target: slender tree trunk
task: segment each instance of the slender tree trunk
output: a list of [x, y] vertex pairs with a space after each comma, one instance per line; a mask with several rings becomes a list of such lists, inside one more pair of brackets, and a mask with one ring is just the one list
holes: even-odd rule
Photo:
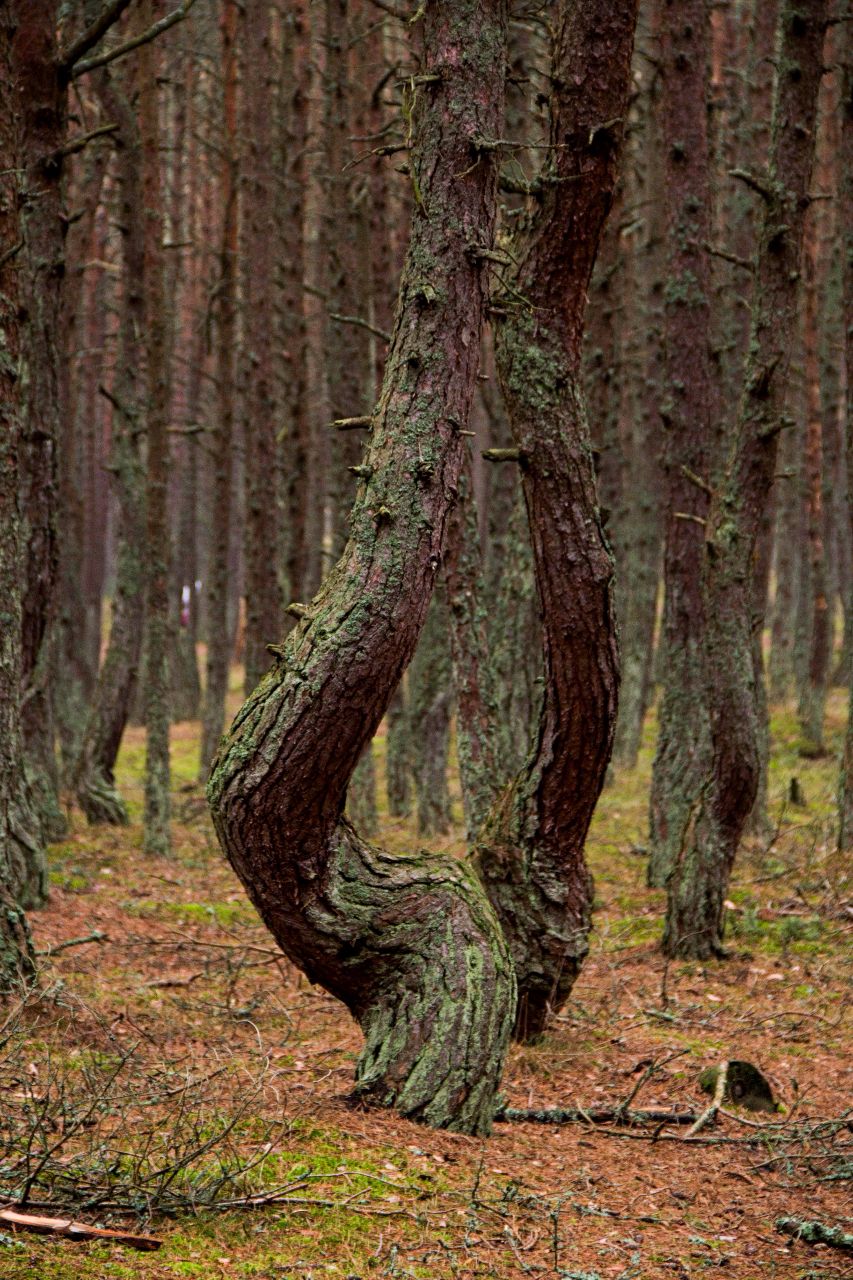
[[[835, 455], [832, 438], [835, 426], [836, 350], [825, 360], [826, 347], [833, 329], [832, 312], [838, 301], [832, 289], [834, 247], [836, 242], [835, 208], [837, 200], [836, 157], [839, 141], [836, 125], [837, 94], [832, 76], [824, 79], [820, 96], [814, 185], [830, 199], [817, 201], [810, 206], [806, 221], [803, 270], [804, 278], [803, 329], [807, 413], [806, 468], [808, 484], [807, 521], [810, 562], [811, 609], [810, 646], [807, 676], [800, 696], [801, 753], [813, 756], [825, 754], [824, 723], [832, 657], [833, 630], [830, 549], [831, 526], [827, 510], [827, 463]], [[833, 64], [832, 49], [827, 45], [827, 63]]]
[[450, 522], [445, 568], [449, 623], [449, 633], [456, 706], [456, 742], [468, 842], [474, 840], [506, 778], [501, 775], [498, 764], [495, 726], [496, 712], [486, 629], [485, 591], [483, 578], [481, 548], [471, 469], [468, 463], [460, 479], [460, 496]]
[[[853, 310], [853, 53], [848, 29], [842, 62], [841, 143], [838, 169], [839, 175], [839, 223], [843, 236], [843, 310], [847, 319], [845, 328], [846, 400], [845, 447], [847, 478], [847, 516], [853, 538], [853, 399], [850, 392], [853, 379], [853, 325], [850, 321]], [[853, 659], [848, 668], [848, 716], [839, 789], [839, 823], [838, 848], [843, 851], [853, 849]], [[851, 590], [847, 616], [853, 617], [853, 588]]]
[[722, 951], [723, 904], [736, 851], [756, 794], [759, 766], [755, 672], [752, 660], [755, 620], [752, 610], [753, 561], [763, 508], [769, 499], [776, 468], [778, 437], [782, 427], [788, 366], [796, 332], [804, 220], [814, 155], [817, 98], [822, 72], [827, 0], [799, 0], [781, 4], [770, 158], [767, 173], [747, 175], [744, 180], [757, 188], [764, 205], [755, 272], [751, 335], [730, 459], [708, 512], [704, 574], [707, 638], [706, 698], [710, 713], [713, 757], [704, 789], [700, 793], [689, 837], [669, 878], [664, 948], [668, 955], [706, 958]]
[[274, 88], [269, 5], [261, 2], [248, 8], [244, 25], [244, 131], [247, 142], [245, 161], [244, 210], [245, 241], [243, 297], [246, 331], [244, 350], [244, 400], [246, 497], [245, 548], [246, 643], [245, 652], [245, 687], [247, 694], [270, 666], [271, 658], [266, 645], [280, 640], [283, 630], [281, 575], [269, 572], [271, 558], [275, 562], [279, 545], [277, 434], [280, 428], [273, 364], [273, 323], [275, 246], [270, 231], [274, 218], [273, 117], [271, 110]]
[[290, 636], [274, 669], [244, 704], [214, 764], [208, 792], [219, 838], [263, 917], [293, 961], [346, 1003], [364, 1030], [366, 1041], [357, 1069], [358, 1095], [440, 1128], [488, 1132], [515, 1004], [512, 965], [498, 926], [477, 880], [462, 863], [433, 857], [391, 858], [365, 843], [342, 817], [347, 785], [365, 744], [372, 738], [418, 641], [442, 555], [447, 520], [464, 453], [464, 429], [474, 391], [486, 284], [484, 262], [470, 245], [491, 246], [495, 211], [495, 157], [473, 151], [472, 139], [499, 137], [506, 31], [504, 7], [493, 0], [456, 0], [452, 5], [427, 5], [423, 18], [425, 53], [414, 105], [411, 169], [416, 198], [412, 237], [364, 478], [352, 516], [350, 542], [312, 606]]
[[601, 233], [612, 202], [628, 97], [636, 4], [591, 3], [581, 8], [566, 0], [555, 19], [552, 61], [551, 144], [529, 230], [511, 245], [511, 260], [517, 264], [510, 294], [495, 299], [497, 365], [521, 466], [543, 628], [544, 703], [531, 756], [482, 829], [475, 857], [510, 945], [519, 983], [518, 1036], [536, 1036], [569, 993], [587, 950], [593, 885], [584, 858], [584, 842], [610, 759], [617, 703], [618, 651], [612, 604], [612, 561], [600, 521], [582, 386], [581, 354], [586, 297]]
[[710, 180], [707, 120], [709, 27], [704, 0], [663, 0], [660, 19], [663, 123], [667, 209], [668, 274], [665, 289], [665, 385], [661, 411], [665, 422], [667, 494], [663, 641], [664, 683], [651, 794], [651, 853], [648, 870], [649, 885], [662, 887], [691, 839], [690, 833], [710, 765], [710, 728], [704, 690], [705, 607], [702, 594], [705, 524], [708, 510], [712, 459], [712, 390], [710, 336], [710, 266], [703, 246], [710, 239]]
[[23, 363], [25, 356], [19, 328], [18, 265], [15, 260], [21, 235], [19, 211], [22, 193], [20, 187], [21, 146], [14, 63], [12, 53], [15, 25], [9, 6], [0, 7], [0, 353], [0, 590], [2, 617], [0, 621], [0, 998], [21, 978], [31, 974], [35, 963], [23, 907], [26, 902], [37, 903], [43, 898], [46, 875], [41, 829], [26, 778], [21, 720], [24, 531], [19, 494], [19, 462], [22, 439], [21, 388], [26, 386]]
[[238, 6], [236, 0], [226, 0], [222, 20], [224, 132], [223, 130], [221, 193], [223, 216], [218, 299], [217, 360], [217, 417], [214, 447], [213, 511], [207, 570], [207, 605], [206, 616], [207, 660], [200, 763], [200, 780], [205, 781], [223, 730], [229, 669], [232, 650], [228, 608], [229, 567], [232, 497], [236, 333], [236, 271], [238, 222], [236, 84], [236, 40], [238, 29]]
[[280, 77], [287, 90], [282, 96], [279, 147], [280, 188], [278, 195], [277, 222], [282, 263], [281, 342], [284, 353], [283, 393], [284, 421], [281, 453], [283, 470], [287, 552], [286, 577], [291, 601], [300, 601], [310, 594], [306, 561], [309, 492], [308, 477], [308, 458], [310, 451], [309, 425], [305, 383], [306, 347], [303, 234], [307, 137], [307, 107], [305, 81], [307, 64], [305, 0], [294, 0], [284, 17], [282, 28]]
[[626, 202], [635, 203], [642, 216], [642, 230], [630, 238], [634, 243], [631, 291], [623, 303], [628, 309], [624, 322], [622, 418], [627, 419], [624, 472], [631, 482], [624, 487], [626, 513], [617, 526], [622, 545], [616, 547], [617, 580], [623, 583], [619, 612], [622, 664], [619, 710], [614, 747], [614, 762], [630, 769], [636, 766], [644, 724], [653, 691], [653, 667], [663, 533], [661, 450], [663, 446], [660, 409], [664, 382], [665, 211], [659, 194], [665, 189], [664, 160], [660, 123], [660, 83], [656, 76], [644, 94], [641, 113], [642, 137], [634, 165], [635, 179], [626, 165]]
[[118, 361], [113, 397], [111, 476], [118, 506], [116, 576], [109, 641], [99, 675], [82, 742], [75, 777], [75, 794], [89, 822], [122, 825], [128, 821], [126, 808], [114, 785], [114, 767], [136, 691], [145, 617], [145, 471], [139, 448], [142, 400], [139, 383], [144, 325], [145, 226], [142, 183], [143, 163], [139, 125], [125, 95], [113, 83], [111, 73], [105, 69], [96, 76], [95, 87], [107, 115], [118, 126], [116, 135], [123, 261]]
[[448, 833], [451, 820], [451, 804], [447, 778], [452, 692], [448, 610], [444, 587], [440, 584], [436, 589], [409, 673], [410, 755], [416, 794], [417, 827], [419, 835], [428, 836]]
[[408, 709], [407, 692], [402, 682], [392, 696], [387, 715], [386, 762], [386, 785], [389, 815], [396, 818], [409, 816], [412, 808], [411, 743], [411, 724]]
[[[144, 214], [143, 276], [146, 360], [146, 557], [146, 618], [145, 703], [146, 749], [144, 825], [144, 851], [161, 856], [171, 852], [169, 731], [170, 725], [168, 653], [170, 617], [169, 586], [170, 548], [167, 504], [169, 472], [168, 414], [170, 398], [162, 243], [163, 227], [159, 143], [160, 136], [155, 45], [144, 43], [136, 53]], [[143, 27], [150, 24], [153, 10], [151, 0], [144, 0], [139, 14]]]

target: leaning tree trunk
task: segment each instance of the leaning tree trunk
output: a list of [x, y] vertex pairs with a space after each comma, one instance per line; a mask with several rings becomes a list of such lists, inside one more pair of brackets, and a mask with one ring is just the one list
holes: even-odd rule
[[347, 787], [364, 745], [372, 738], [417, 644], [440, 565], [447, 522], [462, 465], [465, 427], [475, 386], [486, 285], [483, 252], [491, 247], [495, 208], [494, 154], [480, 151], [479, 140], [499, 136], [507, 18], [502, 0], [460, 0], [426, 5], [423, 20], [426, 58], [409, 91], [414, 100], [411, 170], [415, 199], [412, 234], [383, 385], [346, 549], [264, 678], [239, 713], [214, 762], [208, 792], [219, 839], [264, 919], [292, 961], [346, 1004], [364, 1029], [366, 1042], [357, 1067], [357, 1094], [438, 1127], [487, 1133], [515, 1009], [515, 985], [509, 953], [485, 895], [469, 868], [454, 860], [424, 855], [393, 858], [366, 844], [342, 816]]
[[145, 474], [139, 447], [139, 423], [142, 408], [137, 372], [141, 365], [141, 338], [144, 331], [144, 213], [140, 132], [131, 104], [105, 68], [97, 77], [94, 85], [108, 117], [116, 123], [117, 173], [120, 195], [120, 222], [123, 251], [122, 290], [118, 364], [112, 397], [112, 480], [118, 503], [116, 577], [109, 642], [98, 679], [79, 755], [75, 778], [76, 797], [90, 823], [127, 824], [127, 810], [115, 787], [114, 768], [136, 690], [145, 613], [145, 572], [143, 554], [145, 535]]
[[22, 903], [25, 898], [37, 901], [43, 896], [44, 857], [39, 820], [34, 811], [26, 780], [21, 724], [23, 527], [19, 503], [19, 454], [22, 432], [19, 396], [22, 368], [15, 254], [19, 239], [19, 139], [11, 69], [12, 26], [8, 6], [0, 9], [0, 353], [0, 581], [3, 615], [0, 624], [0, 996], [6, 992], [19, 975], [32, 970], [33, 956]]
[[760, 763], [752, 629], [761, 622], [752, 611], [753, 559], [762, 516], [775, 476], [779, 432], [782, 427], [789, 362], [797, 331], [804, 220], [814, 155], [818, 89], [822, 74], [827, 0], [790, 0], [782, 5], [768, 172], [742, 176], [764, 201], [755, 271], [751, 334], [731, 454], [708, 514], [703, 582], [706, 613], [706, 695], [712, 734], [712, 759], [705, 788], [700, 793], [690, 832], [690, 844], [669, 877], [664, 949], [668, 955], [705, 959], [722, 951], [723, 905], [737, 848], [756, 795]]
[[529, 522], [543, 629], [544, 701], [531, 758], [499, 802], [480, 834], [477, 863], [510, 945], [518, 977], [520, 1001], [516, 1035], [527, 1037], [541, 1033], [551, 1009], [559, 1007], [570, 991], [587, 950], [593, 885], [582, 853], [588, 828], [605, 776], [612, 748], [618, 689], [617, 635], [612, 606], [613, 565], [599, 515], [582, 388], [581, 352], [587, 291], [601, 234], [612, 201], [629, 88], [637, 4], [598, 0], [581, 7], [564, 0], [555, 22], [552, 70], [551, 151], [539, 182], [526, 233], [515, 242], [503, 270], [517, 262], [511, 288], [496, 303], [496, 358], [520, 465]]

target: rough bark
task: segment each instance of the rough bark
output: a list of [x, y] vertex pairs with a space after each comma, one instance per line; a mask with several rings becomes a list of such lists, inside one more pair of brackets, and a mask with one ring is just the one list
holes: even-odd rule
[[16, 93], [15, 108], [21, 119], [21, 162], [25, 173], [21, 218], [22, 247], [18, 259], [23, 339], [26, 345], [25, 379], [22, 383], [23, 427], [20, 468], [26, 556], [26, 579], [23, 606], [23, 731], [34, 799], [48, 838], [61, 836], [66, 825], [58, 801], [51, 684], [57, 566], [58, 453], [61, 431], [61, 328], [66, 219], [62, 191], [62, 152], [66, 131], [66, 85], [60, 71], [56, 42], [58, 7], [56, 0], [9, 0], [14, 30], [12, 41], [12, 71]]
[[555, 18], [549, 151], [536, 199], [502, 269], [511, 277], [511, 290], [494, 299], [497, 366], [521, 466], [543, 631], [544, 685], [543, 706], [530, 758], [484, 825], [476, 852], [477, 864], [509, 942], [519, 981], [518, 1036], [536, 1036], [570, 991], [588, 948], [592, 884], [584, 858], [584, 841], [610, 758], [617, 704], [618, 652], [612, 605], [612, 561], [600, 520], [582, 386], [581, 349], [587, 292], [603, 225], [611, 206], [628, 97], [636, 5], [602, 3], [561, 5]]
[[[167, 855], [171, 850], [170, 820], [169, 687], [168, 654], [170, 621], [169, 594], [170, 545], [167, 506], [169, 470], [168, 414], [170, 397], [162, 246], [163, 226], [159, 144], [160, 135], [155, 45], [147, 42], [136, 53], [145, 220], [143, 252], [143, 288], [146, 365], [146, 518], [145, 703], [146, 749], [144, 811], [144, 849], [154, 855]], [[144, 0], [139, 17], [144, 29], [152, 19], [152, 0]]]
[[237, 328], [236, 289], [238, 218], [236, 83], [237, 68], [235, 43], [238, 30], [238, 8], [236, 0], [227, 0], [221, 19], [223, 66], [223, 107], [224, 123], [222, 147], [221, 197], [223, 213], [217, 304], [217, 413], [213, 452], [213, 502], [207, 570], [206, 615], [207, 657], [199, 779], [205, 781], [223, 730], [230, 660], [232, 651], [228, 604], [232, 507], [235, 370]]
[[623, 471], [630, 481], [624, 489], [627, 511], [617, 527], [620, 544], [613, 548], [622, 598], [617, 600], [622, 658], [622, 672], [613, 761], [628, 769], [636, 766], [645, 720], [653, 692], [653, 670], [663, 538], [663, 515], [660, 494], [663, 483], [661, 455], [663, 443], [660, 409], [664, 379], [665, 210], [659, 193], [665, 189], [664, 160], [660, 130], [660, 78], [654, 75], [643, 93], [637, 113], [643, 128], [633, 167], [625, 166], [626, 204], [637, 209], [641, 227], [632, 234], [633, 259], [630, 294], [622, 304], [629, 309], [623, 320], [622, 416], [625, 434]]
[[468, 867], [437, 857], [392, 858], [365, 844], [342, 816], [347, 786], [364, 744], [372, 738], [418, 641], [441, 558], [447, 521], [463, 458], [462, 436], [475, 385], [485, 290], [484, 260], [470, 247], [491, 245], [495, 203], [494, 157], [478, 155], [476, 138], [498, 136], [506, 33], [503, 4], [459, 0], [451, 5], [426, 4], [424, 76], [416, 85], [411, 170], [416, 199], [412, 236], [364, 480], [358, 491], [347, 548], [268, 674], [243, 706], [214, 763], [208, 793], [219, 838], [265, 921], [293, 962], [345, 1002], [364, 1030], [365, 1044], [355, 1076], [359, 1096], [427, 1123], [474, 1133], [488, 1132], [514, 1010], [514, 981], [509, 954], [486, 897]]
[[[839, 161], [839, 223], [844, 238], [842, 259], [844, 312], [847, 318], [845, 329], [846, 395], [845, 445], [847, 477], [847, 517], [853, 537], [853, 399], [850, 392], [853, 379], [853, 268], [853, 42], [848, 31], [842, 60], [841, 141]], [[853, 848], [853, 658], [848, 667], [848, 715], [839, 789], [839, 823], [838, 846], [841, 851]], [[853, 588], [851, 590], [847, 616], [853, 616]]]
[[270, 233], [274, 215], [273, 120], [274, 85], [269, 5], [258, 3], [247, 8], [242, 46], [244, 61], [243, 113], [246, 144], [243, 194], [244, 268], [242, 296], [246, 331], [243, 358], [246, 505], [244, 538], [246, 618], [245, 689], [248, 694], [271, 664], [266, 644], [280, 640], [283, 628], [281, 575], [269, 572], [270, 562], [277, 561], [280, 518], [278, 507], [278, 448], [279, 412], [273, 366], [274, 240]]
[[122, 825], [128, 822], [127, 810], [113, 782], [115, 764], [137, 686], [145, 611], [145, 574], [143, 552], [145, 541], [145, 474], [139, 446], [140, 427], [143, 410], [141, 390], [138, 384], [144, 326], [144, 301], [142, 287], [145, 269], [141, 139], [138, 124], [130, 104], [106, 69], [96, 74], [95, 87], [108, 118], [118, 126], [115, 134], [123, 261], [121, 312], [116, 380], [112, 395], [111, 479], [118, 506], [116, 542], [116, 575], [109, 640], [87, 721], [75, 776], [75, 794], [89, 822]]
[[691, 828], [710, 765], [710, 729], [704, 691], [705, 607], [702, 592], [705, 522], [708, 510], [712, 453], [712, 385], [710, 339], [710, 265], [703, 247], [710, 235], [710, 177], [707, 120], [709, 27], [704, 0], [680, 4], [664, 0], [661, 12], [662, 128], [667, 199], [668, 274], [664, 294], [665, 384], [661, 410], [666, 434], [665, 465], [667, 484], [666, 539], [664, 563], [663, 686], [650, 804], [651, 851], [648, 869], [648, 884], [663, 887], [691, 836]]
[[796, 333], [804, 221], [814, 155], [817, 98], [822, 72], [827, 0], [782, 4], [768, 171], [745, 179], [758, 188], [763, 205], [754, 283], [751, 334], [731, 452], [709, 513], [704, 570], [707, 638], [706, 697], [710, 713], [713, 760], [697, 805], [689, 843], [685, 844], [669, 879], [664, 948], [668, 955], [706, 958], [722, 951], [723, 904], [736, 851], [755, 797], [760, 767], [753, 648], [753, 562], [762, 513], [774, 481], [779, 433], [783, 426], [788, 365]]
[[41, 830], [27, 783], [21, 721], [24, 528], [19, 499], [19, 454], [23, 434], [21, 400], [23, 354], [19, 324], [18, 271], [15, 259], [20, 239], [19, 201], [20, 140], [12, 64], [13, 18], [7, 5], [0, 10], [0, 598], [3, 604], [0, 619], [0, 997], [23, 975], [32, 970], [33, 956], [23, 908], [25, 901], [37, 902], [43, 897], [46, 874]]
[[[831, 503], [831, 491], [827, 493], [827, 464], [832, 461], [836, 413], [838, 332], [828, 360], [825, 353], [833, 327], [833, 311], [838, 301], [832, 290], [832, 262], [837, 236], [835, 213], [837, 201], [836, 157], [839, 141], [836, 125], [837, 93], [833, 76], [824, 78], [819, 99], [814, 187], [829, 199], [815, 201], [809, 208], [804, 236], [803, 288], [804, 296], [802, 315], [807, 416], [806, 421], [807, 528], [810, 562], [811, 618], [808, 669], [800, 694], [801, 753], [814, 757], [825, 753], [824, 724], [832, 654], [833, 631], [830, 550], [832, 530], [827, 500]], [[827, 40], [827, 63], [832, 66], [834, 51]]]

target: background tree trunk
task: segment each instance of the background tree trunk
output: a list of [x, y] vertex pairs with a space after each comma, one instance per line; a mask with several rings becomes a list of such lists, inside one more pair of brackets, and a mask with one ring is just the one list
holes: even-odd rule
[[[146, 362], [146, 553], [147, 557], [146, 594], [145, 722], [146, 738], [144, 845], [146, 852], [164, 856], [171, 852], [170, 819], [169, 689], [168, 655], [169, 639], [169, 574], [170, 556], [167, 500], [169, 461], [168, 421], [170, 397], [162, 247], [163, 227], [159, 144], [160, 132], [156, 73], [158, 60], [154, 43], [143, 44], [136, 55], [144, 212], [144, 302]], [[139, 16], [144, 29], [151, 24], [152, 0], [144, 0]]]
[[651, 850], [647, 877], [651, 886], [663, 886], [690, 844], [692, 824], [710, 766], [710, 728], [705, 697], [704, 655], [705, 625], [702, 574], [712, 461], [712, 390], [710, 336], [710, 263], [704, 247], [710, 239], [711, 197], [707, 119], [709, 31], [705, 0], [663, 0], [660, 13], [664, 182], [667, 195], [667, 276], [664, 291], [664, 380], [661, 410], [665, 426], [667, 495], [663, 633], [664, 677], [650, 804]]
[[26, 572], [23, 606], [23, 732], [34, 800], [48, 839], [62, 836], [66, 822], [59, 806], [51, 680], [58, 553], [57, 549], [58, 457], [62, 418], [61, 329], [66, 219], [62, 193], [62, 148], [66, 139], [66, 85], [60, 71], [56, 40], [58, 9], [57, 0], [10, 0], [13, 23], [12, 68], [17, 95], [14, 109], [21, 117], [21, 153], [25, 190], [39, 195], [23, 201], [21, 234], [23, 245], [18, 262], [23, 341], [27, 347], [22, 386], [23, 430], [20, 467]]
[[706, 784], [698, 798], [689, 845], [670, 875], [663, 949], [670, 955], [703, 959], [722, 951], [723, 904], [736, 851], [755, 798], [760, 767], [754, 651], [753, 562], [762, 515], [774, 481], [779, 433], [782, 427], [788, 367], [796, 332], [804, 224], [814, 155], [817, 99], [823, 68], [827, 0], [782, 3], [769, 168], [765, 174], [747, 175], [744, 181], [757, 188], [764, 205], [755, 274], [751, 332], [741, 398], [729, 462], [714, 496], [708, 519], [703, 583], [706, 612], [706, 695], [711, 724], [713, 757]]
[[237, 65], [235, 44], [238, 32], [238, 0], [227, 0], [222, 15], [223, 85], [223, 115], [221, 196], [223, 212], [220, 275], [217, 288], [217, 412], [214, 446], [213, 504], [207, 569], [206, 618], [207, 656], [200, 762], [200, 780], [205, 781], [223, 730], [232, 646], [228, 604], [230, 572], [235, 377], [237, 332], [236, 289], [238, 220], [237, 143]]
[[23, 524], [19, 502], [19, 452], [22, 441], [20, 392], [23, 354], [19, 328], [18, 267], [15, 259], [20, 250], [20, 140], [16, 82], [12, 54], [15, 21], [8, 5], [0, 9], [0, 354], [0, 592], [3, 614], [0, 624], [0, 998], [22, 976], [33, 971], [33, 954], [22, 904], [40, 902], [44, 896], [46, 873], [40, 825], [27, 784], [21, 723], [22, 631], [22, 588], [24, 564]]

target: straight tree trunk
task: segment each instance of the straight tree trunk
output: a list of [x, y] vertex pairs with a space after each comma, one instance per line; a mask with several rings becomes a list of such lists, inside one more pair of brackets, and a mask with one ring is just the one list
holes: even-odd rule
[[667, 492], [663, 638], [664, 678], [650, 805], [651, 847], [648, 876], [650, 886], [664, 887], [689, 836], [710, 764], [710, 728], [704, 692], [705, 607], [702, 593], [705, 523], [708, 512], [712, 458], [712, 386], [710, 336], [710, 266], [704, 247], [710, 238], [711, 194], [707, 121], [709, 32], [705, 0], [663, 0], [660, 16], [664, 174], [667, 208], [668, 271], [664, 294], [665, 379], [661, 409], [665, 427]]
[[371, 443], [344, 554], [286, 643], [272, 672], [246, 701], [215, 761], [207, 791], [220, 841], [268, 926], [296, 965], [346, 1003], [366, 1034], [355, 1078], [358, 1096], [432, 1125], [474, 1133], [488, 1133], [516, 1003], [510, 954], [483, 891], [470, 870], [456, 860], [424, 855], [393, 859], [365, 842], [342, 816], [347, 787], [364, 745], [371, 740], [418, 642], [442, 557], [447, 521], [464, 454], [464, 429], [475, 387], [487, 279], [483, 257], [470, 246], [491, 247], [495, 212], [495, 155], [478, 153], [476, 139], [499, 136], [506, 35], [505, 6], [495, 0], [454, 0], [453, 4], [427, 5], [423, 17], [425, 53], [414, 97], [411, 178], [415, 195], [412, 235]]
[[565, 0], [554, 17], [550, 149], [526, 231], [511, 244], [512, 290], [494, 300], [497, 367], [521, 466], [543, 630], [544, 702], [531, 756], [480, 831], [476, 862], [510, 945], [519, 983], [518, 1037], [536, 1036], [568, 995], [588, 948], [593, 883], [584, 859], [584, 838], [605, 778], [612, 748], [619, 673], [616, 626], [612, 606], [613, 565], [599, 515], [582, 386], [582, 339], [587, 293], [601, 234], [612, 203], [628, 99], [637, 4], [602, 1], [579, 7]]
[[278, 446], [279, 414], [273, 365], [273, 324], [275, 244], [270, 231], [274, 218], [273, 119], [271, 100], [275, 101], [269, 4], [259, 2], [246, 10], [243, 41], [244, 59], [243, 113], [246, 142], [243, 217], [245, 232], [243, 299], [246, 333], [244, 348], [244, 398], [246, 505], [245, 534], [245, 588], [246, 608], [245, 691], [250, 692], [272, 662], [266, 644], [281, 640], [283, 623], [280, 574], [269, 572], [270, 559], [276, 560], [280, 541], [278, 498]]
[[[144, 811], [144, 848], [147, 853], [166, 857], [171, 851], [170, 818], [169, 681], [168, 660], [170, 616], [169, 585], [170, 547], [167, 504], [169, 472], [168, 416], [170, 398], [162, 241], [163, 229], [159, 144], [160, 134], [155, 46], [151, 42], [142, 45], [136, 54], [144, 213], [143, 276], [146, 360], [146, 534], [145, 703], [146, 749]], [[139, 14], [143, 28], [150, 24], [153, 11], [151, 0], [144, 0]]]
[[409, 674], [410, 756], [417, 800], [416, 809], [418, 835], [427, 836], [448, 834], [451, 820], [451, 805], [447, 779], [452, 692], [449, 625], [446, 591], [440, 583], [435, 591]]
[[24, 353], [19, 327], [18, 266], [15, 260], [21, 236], [19, 212], [21, 199], [19, 115], [12, 48], [16, 26], [8, 5], [0, 8], [0, 353], [0, 591], [3, 613], [0, 623], [0, 997], [6, 994], [14, 983], [33, 972], [34, 960], [23, 903], [42, 901], [46, 872], [41, 830], [27, 782], [21, 721], [24, 531], [19, 494], [19, 460], [23, 434], [21, 396]]
[[75, 793], [89, 823], [127, 824], [127, 810], [114, 785], [114, 767], [136, 692], [145, 617], [145, 473], [139, 445], [142, 398], [138, 371], [141, 365], [144, 310], [145, 235], [140, 130], [131, 105], [106, 68], [96, 75], [95, 87], [106, 114], [118, 127], [115, 135], [123, 253], [122, 290], [118, 361], [113, 397], [111, 477], [118, 505], [116, 575], [109, 642], [99, 675], [82, 742], [75, 778]]
[[222, 14], [223, 86], [223, 123], [221, 195], [223, 214], [217, 323], [217, 416], [213, 455], [213, 508], [207, 570], [207, 604], [206, 617], [207, 659], [200, 762], [200, 780], [205, 781], [223, 730], [229, 670], [232, 649], [228, 607], [229, 563], [232, 499], [235, 372], [237, 330], [236, 287], [238, 217], [236, 83], [236, 41], [238, 30], [238, 0], [227, 0]]
[[756, 795], [760, 766], [754, 662], [753, 565], [762, 512], [770, 496], [775, 474], [779, 433], [782, 429], [788, 368], [797, 328], [804, 224], [814, 156], [818, 90], [823, 70], [823, 48], [827, 17], [827, 0], [786, 1], [781, 7], [769, 166], [765, 173], [747, 173], [743, 179], [759, 192], [763, 206], [754, 284], [751, 334], [731, 453], [708, 515], [703, 581], [706, 612], [706, 694], [711, 726], [713, 757], [688, 836], [668, 881], [668, 902], [663, 946], [667, 955], [703, 959], [722, 952], [723, 905], [737, 848]]
[[59, 804], [51, 682], [57, 569], [58, 454], [62, 422], [61, 333], [66, 221], [62, 190], [62, 149], [66, 135], [66, 85], [60, 69], [56, 40], [58, 0], [8, 0], [14, 31], [12, 42], [12, 70], [16, 92], [16, 111], [21, 113], [21, 161], [26, 192], [38, 192], [38, 198], [24, 200], [21, 213], [22, 248], [18, 260], [26, 377], [22, 386], [21, 507], [26, 563], [25, 593], [23, 600], [23, 732], [34, 800], [47, 838], [59, 838], [66, 826]]
[[[847, 516], [853, 538], [853, 400], [850, 395], [853, 378], [853, 325], [849, 322], [853, 309], [853, 53], [848, 29], [841, 69], [842, 88], [841, 111], [841, 142], [839, 160], [839, 223], [843, 236], [843, 309], [847, 319], [845, 330], [846, 393], [845, 448], [847, 476]], [[839, 821], [838, 848], [842, 851], [853, 849], [853, 658], [848, 667], [848, 715], [839, 788]], [[853, 618], [853, 589], [852, 587], [847, 615]]]

